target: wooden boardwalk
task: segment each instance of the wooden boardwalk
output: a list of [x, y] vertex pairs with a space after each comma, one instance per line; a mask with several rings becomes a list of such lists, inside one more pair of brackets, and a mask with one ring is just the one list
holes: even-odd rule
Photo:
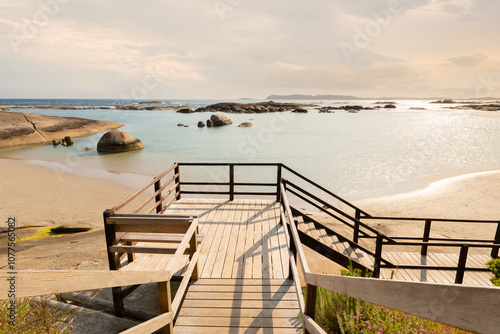
[[[175, 202], [164, 214], [198, 215], [200, 231], [204, 238], [200, 246], [200, 256], [199, 261], [200, 279], [190, 286], [187, 293], [175, 325], [175, 333], [297, 333], [302, 331], [302, 325], [298, 317], [299, 309], [295, 287], [289, 279], [289, 252], [283, 228], [280, 222], [280, 206], [276, 201], [251, 200], [183, 199]], [[149, 263], [158, 263], [154, 259], [157, 255], [137, 254], [137, 259], [130, 264], [140, 263], [149, 256]], [[181, 275], [186, 266], [178, 268], [176, 275]], [[165, 266], [169, 260], [164, 260]]]

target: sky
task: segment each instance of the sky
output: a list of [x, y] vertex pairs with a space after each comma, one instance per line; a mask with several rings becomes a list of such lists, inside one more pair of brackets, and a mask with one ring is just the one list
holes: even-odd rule
[[272, 94], [333, 94], [366, 97], [399, 96], [464, 98], [491, 96], [500, 96], [500, 0], [276, 0], [272, 1], [252, 0], [1, 0], [0, 8], [0, 98], [109, 98], [164, 99], [177, 98], [224, 99], [251, 98], [262, 99]]

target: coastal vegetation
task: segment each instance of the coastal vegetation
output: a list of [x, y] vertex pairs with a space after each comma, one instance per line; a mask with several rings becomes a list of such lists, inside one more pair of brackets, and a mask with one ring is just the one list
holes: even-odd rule
[[14, 300], [16, 309], [15, 317], [11, 319], [11, 311], [8, 307], [12, 304], [10, 300], [0, 301], [0, 333], [23, 334], [41, 333], [58, 334], [63, 334], [70, 333], [73, 326], [74, 318], [73, 314], [63, 311], [56, 310], [48, 306], [43, 300], [25, 298]]
[[[346, 334], [371, 333], [375, 334], [386, 333], [419, 333], [436, 334], [440, 333], [451, 334], [465, 334], [469, 332], [458, 329], [404, 313], [333, 292], [329, 290], [318, 288], [317, 294], [316, 315], [316, 321], [328, 334]], [[342, 270], [340, 275], [347, 276], [361, 277], [361, 270], [354, 269], [351, 264], [347, 270]], [[369, 272], [365, 277], [372, 277]]]
[[493, 272], [494, 277], [491, 278], [491, 282], [496, 286], [500, 286], [500, 260], [498, 257], [497, 259], [493, 259], [487, 262], [486, 264], [489, 270]]

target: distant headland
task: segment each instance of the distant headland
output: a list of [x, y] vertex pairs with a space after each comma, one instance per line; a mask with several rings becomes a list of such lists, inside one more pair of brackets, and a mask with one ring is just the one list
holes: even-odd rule
[[[293, 94], [291, 95], [269, 95], [265, 100], [450, 100], [450, 98], [444, 97], [427, 97], [423, 98], [413, 97], [359, 97], [347, 95], [334, 95], [330, 94], [322, 95]], [[468, 100], [498, 100], [498, 97], [482, 97], [480, 98], [468, 98]]]

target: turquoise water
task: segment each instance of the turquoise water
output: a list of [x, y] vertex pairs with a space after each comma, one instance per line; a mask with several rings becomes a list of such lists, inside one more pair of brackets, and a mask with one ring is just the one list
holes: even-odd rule
[[[82, 170], [103, 170], [152, 176], [159, 173], [176, 161], [189, 162], [282, 162], [334, 191], [351, 199], [366, 197], [377, 192], [397, 192], [409, 185], [421, 185], [422, 181], [440, 176], [500, 168], [500, 120], [467, 116], [471, 111], [449, 110], [425, 101], [398, 101], [398, 109], [384, 110], [363, 110], [358, 113], [336, 112], [332, 114], [321, 114], [313, 110], [306, 114], [283, 113], [269, 114], [228, 114], [234, 125], [217, 128], [197, 128], [198, 121], [209, 119], [210, 113], [180, 114], [170, 110], [155, 111], [91, 110], [69, 110], [17, 109], [15, 110], [55, 116], [70, 116], [121, 122], [127, 124], [121, 129], [144, 141], [145, 150], [118, 154], [98, 154], [96, 150], [84, 151], [87, 146], [95, 148], [101, 134], [78, 139], [74, 147], [61, 147], [43, 146], [3, 151], [0, 156], [54, 162]], [[135, 103], [137, 101], [109, 100], [0, 100], [0, 105], [32, 105], [51, 104], [104, 106]], [[197, 107], [220, 101], [188, 100], [169, 100], [170, 104]], [[320, 105], [338, 105], [353, 104], [374, 106], [373, 101], [327, 101]], [[257, 177], [246, 169], [236, 176], [251, 179]], [[255, 125], [251, 128], [237, 128], [238, 123], [249, 121]], [[429, 109], [424, 111], [409, 110], [410, 107], [423, 107]], [[190, 127], [177, 127], [178, 122]]]

